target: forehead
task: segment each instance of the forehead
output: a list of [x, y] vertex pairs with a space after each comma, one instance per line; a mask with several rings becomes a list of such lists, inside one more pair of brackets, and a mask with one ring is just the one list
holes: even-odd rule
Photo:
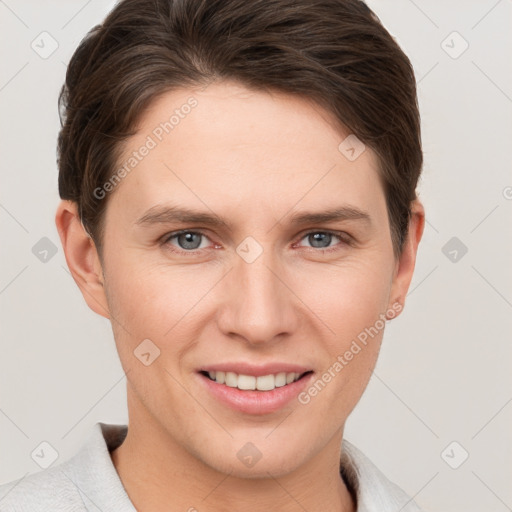
[[146, 208], [169, 201], [217, 211], [224, 209], [239, 216], [241, 210], [256, 213], [265, 208], [275, 216], [297, 205], [308, 209], [319, 204], [328, 204], [334, 208], [344, 202], [371, 210], [377, 210], [385, 204], [378, 173], [378, 162], [375, 154], [342, 128], [330, 114], [310, 100], [282, 93], [250, 90], [235, 82], [219, 82], [202, 89], [179, 89], [165, 93], [155, 100], [140, 119], [136, 135], [127, 140], [118, 165], [126, 170], [110, 200], [133, 218], [139, 217]]

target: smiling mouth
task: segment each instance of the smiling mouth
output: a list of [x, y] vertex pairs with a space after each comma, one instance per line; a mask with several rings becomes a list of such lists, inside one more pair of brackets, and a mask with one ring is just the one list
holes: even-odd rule
[[274, 390], [275, 388], [284, 387], [297, 381], [312, 373], [312, 371], [308, 371], [303, 373], [289, 372], [283, 372], [259, 376], [255, 376], [233, 373], [235, 372], [211, 371], [201, 371], [200, 373], [216, 383], [241, 390], [248, 391], [248, 390], [265, 392]]

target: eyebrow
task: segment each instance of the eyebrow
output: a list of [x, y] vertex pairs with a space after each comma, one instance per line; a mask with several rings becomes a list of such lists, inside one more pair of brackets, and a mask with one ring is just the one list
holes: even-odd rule
[[[144, 213], [135, 223], [137, 225], [148, 226], [158, 224], [182, 222], [180, 223], [202, 224], [214, 227], [223, 227], [231, 230], [229, 223], [213, 212], [209, 213], [182, 207], [167, 205], [156, 205]], [[366, 212], [356, 207], [347, 205], [318, 212], [311, 212], [307, 211], [294, 214], [290, 219], [289, 224], [293, 227], [304, 224], [311, 224], [350, 220], [356, 220], [361, 221], [369, 226], [371, 225], [371, 216]]]

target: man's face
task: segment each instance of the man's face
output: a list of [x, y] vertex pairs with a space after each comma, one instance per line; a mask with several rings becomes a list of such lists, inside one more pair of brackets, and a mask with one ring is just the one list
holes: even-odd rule
[[[130, 422], [162, 435], [210, 467], [233, 475], [260, 476], [285, 474], [340, 441], [345, 421], [364, 391], [377, 359], [386, 311], [399, 312], [392, 293], [396, 264], [394, 259], [384, 193], [377, 175], [377, 158], [368, 147], [355, 160], [360, 147], [352, 151], [353, 139], [338, 147], [350, 133], [340, 133], [326, 112], [299, 97], [250, 91], [229, 81], [200, 90], [181, 90], [163, 94], [142, 117], [137, 134], [128, 140], [118, 166], [130, 169], [108, 198], [104, 239], [104, 284], [118, 352], [128, 380]], [[164, 209], [188, 209], [225, 221], [217, 224], [165, 215]], [[342, 215], [336, 219], [298, 219], [299, 215], [331, 212], [337, 208]], [[256, 384], [273, 390], [239, 390]], [[165, 124], [178, 108], [172, 127]], [[284, 379], [302, 378], [283, 387]], [[220, 383], [227, 377], [231, 386]]]

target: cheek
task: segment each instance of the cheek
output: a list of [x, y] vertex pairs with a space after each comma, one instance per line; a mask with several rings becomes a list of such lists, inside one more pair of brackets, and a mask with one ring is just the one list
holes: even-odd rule
[[[326, 269], [321, 273], [317, 272], [313, 275], [305, 278], [300, 286], [301, 293], [304, 300], [325, 324], [329, 329], [334, 345], [341, 343], [340, 349], [344, 342], [355, 337], [366, 328], [372, 326], [380, 316], [387, 308], [391, 286], [391, 272], [390, 267], [386, 262], [375, 259], [373, 261], [349, 263]], [[297, 288], [301, 280], [296, 280]]]
[[[192, 404], [182, 403], [180, 387], [174, 382], [182, 379], [181, 369], [182, 357], [198, 337], [194, 335], [194, 306], [208, 288], [208, 284], [196, 279], [189, 272], [185, 273], [178, 270], [142, 264], [142, 258], [135, 258], [129, 261], [118, 260], [118, 264], [110, 267], [110, 271], [106, 273], [107, 295], [115, 341], [122, 365], [126, 373], [130, 372], [129, 380], [133, 390], [145, 404], [154, 403], [170, 394], [174, 396], [173, 400], [180, 402], [182, 410], [193, 409]], [[160, 389], [161, 393], [154, 392]]]
[[[110, 301], [114, 309], [113, 313], [121, 317], [132, 325], [146, 317], [146, 321], [140, 326], [149, 328], [156, 327], [154, 318], [159, 318], [160, 322], [164, 323], [169, 315], [174, 311], [179, 300], [187, 290], [183, 288], [179, 275], [173, 276], [172, 280], [158, 268], [144, 262], [144, 258], [142, 254], [140, 258], [133, 257], [129, 258], [118, 257], [115, 262], [110, 262], [106, 278], [108, 282]], [[165, 311], [161, 308], [166, 304]], [[169, 322], [173, 319], [169, 317]]]
[[[151, 339], [159, 348], [179, 352], [187, 339], [194, 339], [193, 333], [189, 331], [194, 328], [194, 320], [200, 311], [199, 303], [212, 287], [216, 280], [216, 275], [199, 274], [189, 270], [159, 265], [144, 264], [142, 257], [124, 260], [118, 259], [116, 266], [112, 265], [106, 276], [108, 287], [107, 299], [113, 320], [112, 324], [123, 345], [129, 345], [132, 349], [144, 339]], [[179, 335], [187, 332], [188, 336]]]
[[312, 414], [326, 419], [333, 431], [340, 424], [344, 422], [360, 399], [368, 383], [377, 360], [386, 323], [385, 316], [389, 287], [375, 281], [375, 274], [369, 271], [365, 274], [338, 275], [336, 280], [322, 294], [318, 294], [315, 312], [329, 328], [331, 332], [322, 339], [322, 347], [312, 347], [313, 351], [321, 354], [324, 364], [309, 388], [299, 398], [299, 402]]
[[353, 406], [365, 387], [376, 363], [386, 323], [385, 317], [389, 298], [391, 273], [386, 262], [375, 259], [371, 264], [356, 263], [337, 268], [328, 275], [317, 276], [316, 285], [310, 282], [309, 287], [303, 286], [303, 294], [308, 293], [308, 304], [328, 328], [329, 333], [324, 339], [323, 349], [327, 355], [324, 371], [330, 373], [325, 376], [325, 380], [333, 383], [330, 390], [343, 396], [349, 407]]

